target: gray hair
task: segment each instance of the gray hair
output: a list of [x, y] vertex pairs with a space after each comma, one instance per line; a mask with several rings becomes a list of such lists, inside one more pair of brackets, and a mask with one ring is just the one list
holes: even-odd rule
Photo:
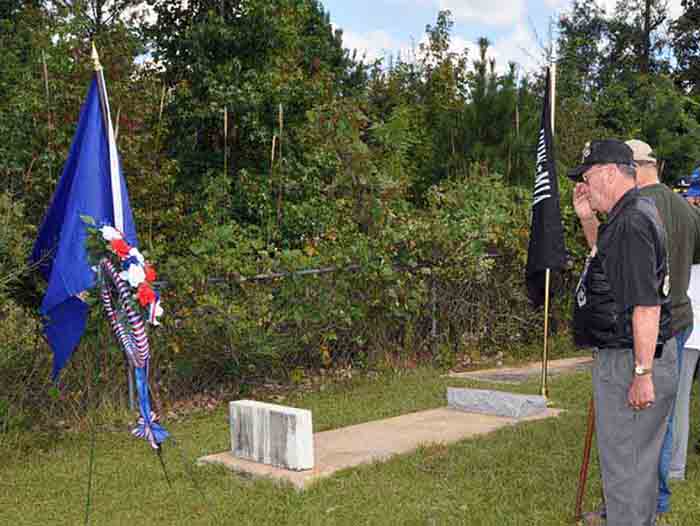
[[636, 177], [636, 171], [635, 167], [630, 165], [624, 164], [616, 164], [617, 169], [623, 174], [623, 176], [633, 179], [637, 178]]

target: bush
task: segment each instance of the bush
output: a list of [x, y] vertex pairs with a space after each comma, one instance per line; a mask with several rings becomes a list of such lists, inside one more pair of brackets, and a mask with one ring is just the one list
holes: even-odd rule
[[[157, 342], [154, 363], [164, 394], [176, 397], [227, 382], [239, 383], [255, 377], [291, 376], [300, 368], [375, 364], [391, 356], [438, 358], [447, 364], [449, 355], [476, 348], [485, 355], [541, 339], [542, 315], [531, 316], [524, 283], [530, 200], [525, 191], [506, 185], [500, 176], [483, 174], [478, 166], [471, 173], [448, 180], [431, 190], [428, 210], [418, 210], [401, 200], [390, 203], [380, 230], [370, 237], [348, 227], [305, 240], [300, 249], [280, 249], [264, 243], [262, 230], [232, 222], [203, 230], [180, 258], [169, 258], [162, 271], [170, 283], [164, 294], [168, 317], [155, 337]], [[551, 308], [559, 322], [568, 320], [569, 297], [563, 293]], [[573, 285], [570, 270], [559, 281], [559, 289]], [[246, 279], [258, 275], [268, 276], [263, 279]]]

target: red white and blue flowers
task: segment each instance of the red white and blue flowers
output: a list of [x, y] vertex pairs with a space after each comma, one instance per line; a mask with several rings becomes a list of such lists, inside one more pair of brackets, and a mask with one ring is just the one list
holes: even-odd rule
[[109, 225], [104, 225], [99, 230], [104, 241], [106, 241], [108, 250], [119, 258], [122, 270], [119, 274], [120, 278], [129, 284], [131, 288], [135, 290], [135, 296], [140, 306], [148, 311], [146, 320], [153, 325], [159, 325], [158, 318], [164, 313], [160, 303], [160, 297], [153, 287], [157, 275], [152, 265], [148, 263], [138, 249], [129, 245], [125, 240], [121, 232]]
[[109, 225], [97, 226], [93, 218], [85, 216], [83, 220], [88, 226], [88, 237], [86, 241], [88, 256], [94, 265], [93, 269], [97, 274], [96, 284], [101, 288], [101, 298], [104, 309], [113, 331], [128, 360], [134, 368], [140, 415], [137, 425], [132, 431], [133, 435], [147, 440], [153, 448], [159, 449], [161, 444], [168, 436], [168, 432], [160, 425], [158, 417], [151, 409], [148, 381], [149, 375], [150, 351], [144, 319], [154, 325], [159, 325], [158, 319], [163, 313], [160, 303], [160, 297], [153, 287], [156, 277], [156, 271], [145, 259], [138, 249], [129, 245], [120, 231]]

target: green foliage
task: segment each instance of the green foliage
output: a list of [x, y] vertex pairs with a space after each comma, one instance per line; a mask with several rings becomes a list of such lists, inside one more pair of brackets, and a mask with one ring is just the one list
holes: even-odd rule
[[[516, 352], [541, 337], [540, 317], [530, 315], [523, 284], [536, 145], [545, 88], [541, 71], [526, 75], [512, 63], [503, 73], [489, 57], [489, 41], [481, 38], [477, 56], [453, 50], [453, 18], [444, 10], [426, 28], [427, 38], [412, 55], [368, 66], [344, 49], [341, 34], [317, 0], [148, 0], [157, 18], [149, 23], [117, 16], [131, 1], [125, 0], [88, 12], [83, 1], [49, 10], [41, 2], [13, 1], [0, 7], [0, 96], [6, 107], [0, 125], [0, 292], [6, 341], [0, 381], [20, 398], [4, 399], [0, 413], [18, 415], [39, 396], [51, 400], [47, 411], [81, 414], [86, 406], [87, 379], [122, 379], [95, 387], [108, 400], [123, 389], [123, 364], [97, 308], [91, 314], [91, 331], [64, 373], [64, 384], [54, 397], [46, 395], [49, 349], [36, 337], [39, 296], [26, 276], [24, 262], [65, 160], [92, 71], [88, 37], [94, 37], [104, 67], [121, 157], [142, 248], [159, 268], [165, 313], [163, 326], [152, 332], [154, 388], [167, 400], [228, 382], [245, 392], [247, 379], [280, 375], [300, 382], [307, 368], [407, 363], [423, 358], [450, 365], [460, 353]], [[556, 140], [564, 225], [572, 265], [554, 285], [562, 291], [551, 310], [564, 327], [570, 310], [568, 294], [586, 249], [571, 203], [571, 184], [562, 174], [578, 161], [585, 141], [608, 136], [646, 139], [662, 159], [667, 182], [687, 173], [700, 156], [698, 95], [694, 90], [694, 2], [684, 0], [685, 17], [678, 20], [670, 37], [679, 64], [668, 62], [666, 35], [656, 23], [669, 21], [659, 2], [651, 2], [647, 25], [645, 2], [621, 2], [614, 20], [594, 3], [575, 2], [559, 23]]]
[[563, 15], [559, 21], [559, 37], [557, 42], [558, 58], [558, 84], [559, 92], [564, 98], [581, 99], [589, 101], [593, 98], [600, 87], [603, 79], [602, 72], [607, 64], [607, 58], [601, 44], [607, 34], [607, 23], [604, 10], [595, 1], [585, 2], [574, 0], [568, 13]]
[[0, 121], [0, 133], [4, 139], [0, 143], [0, 190], [14, 196], [26, 197], [31, 188], [26, 182], [33, 178], [33, 172], [46, 163], [48, 156], [41, 146], [45, 139], [37, 132], [38, 120], [46, 111], [46, 104], [42, 96], [42, 82], [38, 66], [41, 62], [41, 55], [34, 46], [36, 42], [48, 37], [43, 27], [48, 21], [47, 15], [38, 10], [27, 9], [16, 14], [13, 18], [0, 20], [0, 46], [3, 50], [3, 59], [0, 64], [0, 98], [3, 102], [3, 117]]
[[608, 16], [594, 4], [574, 2], [571, 13], [560, 20], [561, 34], [558, 47], [561, 57], [559, 68], [560, 76], [557, 127], [567, 132], [559, 134], [564, 148], [560, 160], [570, 167], [577, 159], [585, 141], [606, 136], [624, 139], [637, 138], [650, 143], [663, 163], [663, 179], [669, 183], [689, 173], [699, 157], [700, 124], [697, 99], [677, 85], [689, 87], [687, 75], [692, 71], [693, 47], [689, 40], [693, 30], [693, 6], [686, 3], [686, 15], [671, 25], [676, 28], [674, 49], [682, 64], [674, 73], [668, 61], [667, 41], [663, 30], [669, 21], [664, 2], [618, 2], [614, 16]]
[[31, 381], [36, 381], [38, 376], [49, 371], [43, 370], [35, 353], [40, 345], [40, 326], [35, 317], [29, 312], [0, 290], [0, 380], [3, 386], [0, 396], [0, 434], [10, 430], [24, 425], [26, 412], [30, 412], [33, 408], [27, 406], [29, 402], [35, 400], [35, 393], [27, 392], [27, 384]]
[[670, 78], [662, 76], [652, 78], [641, 75], [631, 77], [629, 84], [612, 84], [603, 90], [595, 105], [595, 111], [602, 126], [609, 130], [611, 135], [624, 139], [635, 137], [653, 144], [658, 157], [664, 161], [664, 174], [667, 181], [672, 182], [681, 175], [691, 171], [700, 155], [700, 125], [694, 113], [696, 104], [678, 90]]
[[490, 44], [486, 38], [479, 39], [479, 56], [470, 61], [465, 49], [462, 53], [450, 51], [453, 22], [450, 11], [441, 11], [434, 26], [428, 25], [426, 29], [428, 41], [419, 47], [417, 56], [411, 62], [398, 57], [388, 70], [373, 70], [369, 85], [370, 101], [381, 119], [386, 119], [397, 105], [410, 106], [414, 114], [415, 144], [408, 153], [416, 172], [410, 185], [413, 201], [423, 204], [430, 187], [450, 177], [467, 171], [470, 163], [479, 162], [485, 172], [496, 171], [505, 175], [507, 181], [521, 183], [527, 181], [534, 162], [533, 138], [537, 132], [541, 103], [535, 108], [534, 87], [525, 76], [518, 82], [515, 64], [510, 64], [506, 74], [497, 74], [495, 62], [487, 57]]
[[25, 222], [22, 204], [12, 200], [10, 193], [0, 191], [0, 382], [4, 386], [0, 395], [0, 433], [22, 425], [23, 418], [20, 401], [26, 398], [22, 392], [18, 393], [17, 389], [22, 387], [22, 383], [17, 381], [35, 373], [33, 369], [34, 363], [29, 351], [37, 347], [39, 335], [39, 325], [34, 315], [17, 303], [11, 296], [23, 296], [23, 284], [28, 278], [27, 254], [30, 248], [29, 237], [32, 230]]
[[[295, 132], [305, 120], [305, 112], [328, 95], [351, 86], [352, 64], [340, 44], [340, 33], [332, 31], [328, 18], [315, 0], [279, 0], [271, 4], [266, 0], [219, 2], [204, 1], [190, 2], [185, 8], [180, 1], [161, 0], [152, 3], [159, 19], [146, 33], [154, 44], [153, 55], [166, 66], [165, 81], [173, 88], [172, 97], [166, 108], [172, 127], [169, 136], [169, 150], [181, 163], [182, 175], [179, 182], [191, 189], [201, 188], [203, 175], [223, 168], [225, 151], [232, 152], [228, 168], [236, 181], [243, 186], [245, 176], [253, 177], [255, 185], [246, 185], [238, 192], [233, 215], [242, 221], [260, 224], [261, 217], [269, 217], [273, 203], [266, 199], [265, 192], [273, 183], [268, 169], [273, 136], [278, 140], [281, 158], [292, 164], [299, 156], [292, 146]], [[277, 119], [280, 105], [283, 109], [283, 119]], [[224, 123], [224, 108], [230, 122]], [[259, 185], [260, 179], [266, 180], [267, 184]]]
[[16, 285], [22, 277], [26, 275], [27, 269], [26, 257], [30, 247], [28, 236], [34, 231], [25, 221], [22, 202], [13, 201], [9, 193], [0, 191], [0, 294], [5, 293], [9, 287]]
[[[170, 259], [162, 270], [172, 281], [164, 300], [169, 315], [159, 338], [159, 363], [174, 374], [167, 374], [163, 388], [170, 392], [210, 387], [210, 381], [282, 373], [293, 379], [300, 367], [326, 367], [343, 363], [366, 366], [392, 354], [433, 356], [433, 341], [439, 341], [434, 358], [444, 364], [451, 359], [448, 355], [478, 345], [487, 354], [500, 347], [535, 338], [540, 326], [521, 315], [528, 305], [521, 277], [527, 250], [529, 198], [523, 190], [507, 186], [501, 177], [484, 175], [476, 165], [470, 175], [452, 178], [430, 192], [427, 210], [417, 210], [395, 195], [380, 205], [385, 214], [370, 238], [364, 234], [361, 223], [336, 221], [336, 230], [327, 230], [296, 248], [278, 249], [263, 242], [260, 228], [229, 222], [205, 229], [190, 246], [190, 255]], [[372, 149], [351, 147], [358, 138], [351, 122], [336, 125], [346, 133], [328, 146], [334, 153], [351, 150], [348, 154], [334, 157], [346, 173], [359, 166], [370, 167], [378, 174], [388, 156], [371, 157]], [[379, 146], [390, 136], [393, 144], [402, 144], [404, 110], [398, 110], [397, 123], [377, 124], [369, 132]], [[333, 186], [336, 201], [350, 201], [357, 184], [351, 175]], [[310, 268], [322, 269], [335, 268], [335, 273], [294, 274]], [[208, 282], [207, 276], [227, 276], [227, 285]], [[255, 275], [280, 276], [259, 281], [243, 279]], [[347, 215], [354, 218], [352, 201], [346, 207]], [[402, 165], [400, 155], [387, 166]], [[333, 115], [326, 112], [313, 117]]]
[[698, 91], [700, 84], [700, 0], [680, 0], [684, 11], [681, 16], [672, 24], [671, 30], [674, 55], [677, 61], [676, 79], [683, 88], [696, 96], [700, 95]]
[[668, 3], [664, 0], [623, 0], [617, 2], [614, 12], [608, 21], [608, 29], [610, 37], [608, 47], [609, 57], [615, 65], [608, 65], [609, 79], [619, 78], [620, 73], [624, 74], [628, 71], [635, 71], [644, 75], [663, 73], [669, 68], [665, 54], [667, 42], [665, 32], [668, 16]]

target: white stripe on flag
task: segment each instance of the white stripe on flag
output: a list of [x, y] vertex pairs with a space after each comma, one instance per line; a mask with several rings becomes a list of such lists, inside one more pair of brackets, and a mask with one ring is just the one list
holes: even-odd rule
[[110, 175], [115, 225], [116, 229], [123, 233], [124, 231], [124, 224], [123, 205], [121, 191], [121, 178], [116, 145], [110, 112], [109, 102], [104, 79], [103, 71], [101, 69], [98, 73], [101, 77], [102, 82], [98, 83], [103, 91], [103, 97], [106, 114], [108, 141], [110, 164]]
[[533, 207], [535, 206], [542, 201], [547, 199], [551, 197], [551, 194], [544, 194], [546, 195], [542, 195], [535, 198], [533, 202]]

